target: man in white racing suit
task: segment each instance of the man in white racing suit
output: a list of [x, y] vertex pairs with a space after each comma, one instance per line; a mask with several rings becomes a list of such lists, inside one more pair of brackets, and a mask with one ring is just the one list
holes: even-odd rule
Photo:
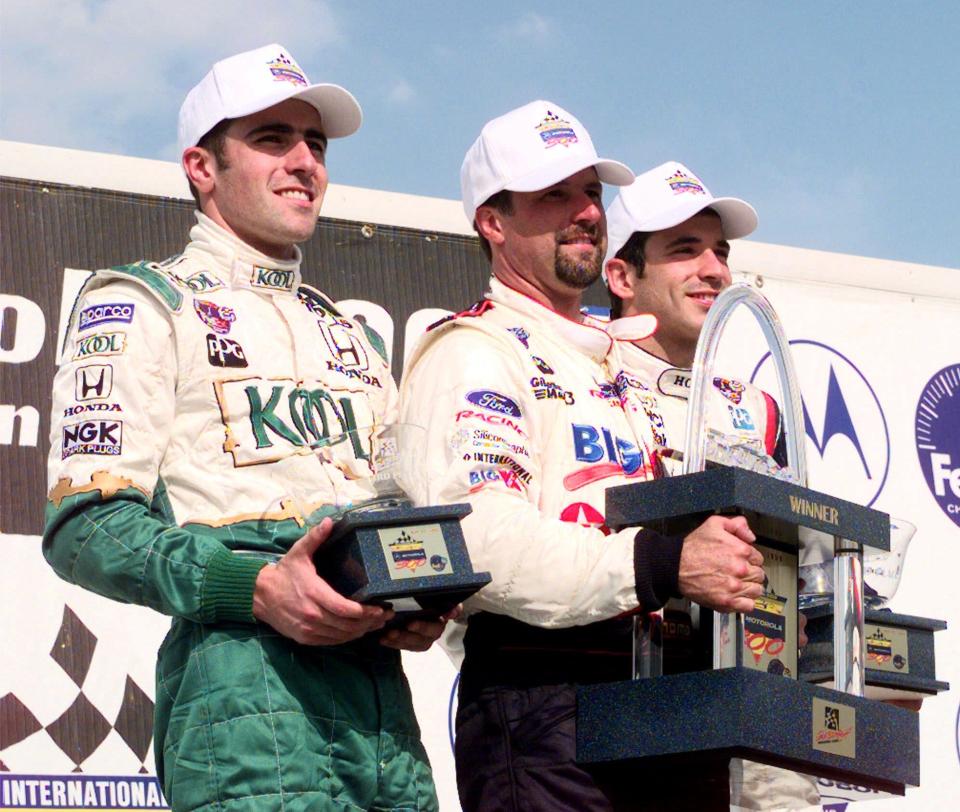
[[[464, 810], [604, 810], [633, 807], [575, 762], [575, 684], [628, 678], [630, 671], [630, 612], [656, 609], [674, 595], [698, 596], [707, 605], [750, 608], [760, 589], [762, 555], [752, 547], [754, 537], [743, 518], [713, 517], [685, 538], [668, 538], [638, 527], [611, 533], [604, 523], [604, 489], [656, 475], [656, 398], [650, 393], [637, 413], [624, 408], [611, 337], [579, 312], [582, 291], [599, 277], [606, 241], [601, 181], [621, 185], [632, 181], [632, 173], [620, 163], [599, 158], [583, 125], [572, 114], [549, 102], [535, 101], [488, 122], [466, 156], [460, 173], [464, 206], [492, 266], [491, 288], [482, 302], [430, 329], [407, 362], [401, 387], [401, 420], [426, 427], [426, 492], [419, 496], [425, 502], [471, 502], [474, 512], [461, 523], [475, 568], [491, 572], [494, 581], [464, 605], [469, 614], [457, 717], [456, 755], [459, 793]], [[634, 327], [649, 334], [653, 321], [640, 316]]]
[[331, 515], [374, 494], [360, 479], [371, 474], [372, 443], [379, 427], [396, 418], [397, 394], [379, 337], [340, 314], [323, 294], [301, 283], [299, 243], [312, 236], [327, 185], [326, 139], [350, 135], [360, 126], [361, 110], [351, 94], [334, 84], [312, 85], [287, 50], [271, 45], [222, 60], [189, 94], [179, 115], [182, 162], [200, 211], [184, 252], [162, 263], [144, 262], [97, 272], [85, 286], [73, 311], [54, 392], [44, 555], [61, 577], [113, 599], [144, 605], [174, 617], [158, 656], [154, 746], [158, 775], [173, 810], [397, 810], [438, 808], [430, 768], [419, 735], [397, 648], [424, 649], [441, 634], [442, 622], [421, 621], [377, 635], [393, 614], [340, 597], [317, 573], [312, 557], [329, 534]]
[[[670, 161], [638, 176], [632, 185], [623, 188], [607, 209], [609, 237], [604, 273], [610, 294], [612, 320], [608, 329], [617, 340], [624, 378], [653, 388], [663, 417], [663, 446], [682, 453], [694, 354], [702, 325], [717, 294], [732, 282], [728, 262], [731, 240], [749, 235], [757, 226], [757, 214], [749, 204], [736, 198], [715, 198], [700, 178], [683, 165]], [[716, 376], [706, 399], [706, 424], [710, 428], [753, 444], [781, 464], [786, 464], [782, 419], [778, 403], [768, 394], [749, 383]], [[814, 778], [735, 758], [731, 763], [731, 804], [742, 809], [795, 809], [818, 808], [819, 796]], [[653, 335], [640, 335], [633, 326], [637, 314], [655, 315], [658, 325]], [[679, 457], [666, 452], [664, 463], [671, 473], [681, 473]]]

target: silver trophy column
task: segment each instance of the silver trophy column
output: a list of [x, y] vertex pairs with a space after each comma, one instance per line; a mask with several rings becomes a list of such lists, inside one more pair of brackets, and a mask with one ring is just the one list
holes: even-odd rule
[[[742, 304], [754, 314], [765, 337], [776, 367], [785, 416], [788, 466], [798, 484], [806, 487], [807, 480], [801, 400], [789, 347], [775, 312], [767, 299], [747, 284], [733, 284], [719, 295], [708, 313], [696, 347], [684, 442], [684, 474], [701, 472], [706, 464], [707, 434], [705, 430], [706, 402], [712, 385], [715, 356], [721, 335], [735, 309]], [[864, 622], [862, 544], [834, 536], [835, 625], [834, 644], [834, 677], [836, 690], [862, 697], [864, 689]], [[742, 615], [716, 613], [714, 626], [713, 661], [714, 669], [738, 665], [738, 648], [742, 635], [735, 632], [734, 624], [742, 623]], [[635, 676], [654, 676], [659, 673], [662, 654], [659, 645], [659, 626], [655, 618], [636, 637]]]

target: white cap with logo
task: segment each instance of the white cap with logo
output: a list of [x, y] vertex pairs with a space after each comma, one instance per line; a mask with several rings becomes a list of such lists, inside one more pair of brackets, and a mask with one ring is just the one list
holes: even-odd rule
[[463, 205], [468, 220], [473, 222], [477, 208], [493, 195], [504, 190], [522, 192], [535, 191], [546, 188], [590, 166], [594, 166], [601, 181], [615, 185], [629, 184], [634, 178], [633, 172], [621, 162], [599, 158], [587, 130], [573, 115], [551, 102], [538, 100], [513, 110], [488, 122], [466, 154], [461, 169], [461, 185]]
[[667, 229], [686, 221], [707, 207], [717, 212], [721, 219], [724, 238], [729, 240], [746, 236], [756, 229], [758, 221], [757, 213], [751, 205], [737, 198], [714, 197], [704, 183], [685, 166], [677, 162], [667, 162], [638, 176], [632, 184], [622, 189], [607, 209], [608, 247], [604, 265], [624, 246], [634, 232], [654, 232]]
[[321, 116], [324, 134], [329, 138], [349, 136], [358, 129], [362, 120], [362, 111], [356, 99], [346, 89], [334, 84], [312, 84], [287, 49], [278, 44], [272, 44], [232, 56], [217, 62], [200, 82], [189, 92], [180, 109], [178, 135], [180, 152], [195, 145], [220, 121], [250, 115], [289, 99], [299, 99], [312, 105]]

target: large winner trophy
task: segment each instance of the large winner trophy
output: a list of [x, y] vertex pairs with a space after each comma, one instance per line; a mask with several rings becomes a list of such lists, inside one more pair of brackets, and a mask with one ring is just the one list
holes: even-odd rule
[[397, 613], [392, 625], [398, 625], [420, 617], [437, 618], [491, 582], [489, 572], [474, 573], [459, 522], [472, 511], [469, 504], [414, 507], [409, 494], [423, 491], [414, 482], [423, 476], [423, 428], [408, 424], [393, 424], [372, 431], [372, 475], [358, 483], [369, 496], [339, 512], [329, 539], [321, 546], [314, 558], [318, 573], [340, 593], [358, 602], [387, 606]]
[[[643, 525], [670, 535], [686, 535], [712, 514], [746, 515], [765, 559], [764, 593], [749, 614], [719, 614], [699, 608], [699, 657], [703, 670], [662, 675], [662, 623], [648, 618], [637, 641], [635, 680], [578, 687], [577, 760], [612, 784], [636, 786], [635, 806], [623, 801], [624, 808], [710, 811], [729, 809], [729, 761], [741, 758], [899, 794], [919, 783], [919, 726], [917, 713], [863, 697], [865, 664], [863, 548], [890, 549], [890, 528], [888, 515], [807, 488], [801, 403], [789, 349], [774, 311], [766, 299], [747, 285], [737, 284], [722, 292], [709, 311], [696, 351], [687, 423], [683, 475], [611, 488], [606, 497], [606, 523], [614, 529]], [[786, 423], [788, 467], [780, 471], [762, 451], [705, 431], [706, 401], [713, 383], [713, 364], [720, 335], [736, 306], [743, 304], [755, 315], [766, 338], [777, 370]], [[798, 568], [802, 527], [832, 536], [834, 603], [832, 631], [832, 689], [798, 679]]]

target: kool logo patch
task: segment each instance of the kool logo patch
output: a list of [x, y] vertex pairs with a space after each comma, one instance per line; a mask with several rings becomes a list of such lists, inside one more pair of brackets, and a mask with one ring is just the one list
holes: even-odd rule
[[126, 348], [126, 334], [122, 332], [113, 332], [111, 333], [98, 333], [83, 337], [78, 336], [73, 360], [80, 360], [94, 356], [103, 356], [118, 355], [124, 353]]
[[229, 333], [232, 324], [236, 319], [236, 314], [231, 307], [218, 305], [206, 300], [194, 300], [195, 311], [200, 319], [216, 333], [223, 335]]
[[274, 462], [295, 453], [320, 453], [354, 477], [370, 476], [371, 430], [377, 424], [367, 395], [355, 391], [334, 389], [314, 381], [298, 382], [284, 378], [217, 380], [214, 386], [225, 429], [224, 451], [232, 455], [236, 467]]
[[500, 414], [516, 418], [522, 417], [522, 413], [518, 404], [509, 397], [490, 390], [474, 390], [467, 393], [466, 400], [477, 407]]
[[210, 333], [206, 337], [209, 363], [213, 366], [224, 368], [244, 368], [248, 366], [244, 351], [239, 343], [229, 338]]
[[62, 460], [77, 454], [118, 456], [122, 449], [122, 422], [118, 420], [87, 420], [64, 426], [62, 430]]
[[81, 310], [78, 319], [78, 329], [82, 331], [102, 324], [114, 322], [129, 323], [133, 321], [135, 307], [133, 303], [118, 302], [120, 303], [107, 303], [95, 305]]
[[105, 398], [109, 396], [112, 390], [113, 369], [110, 364], [90, 365], [77, 369], [75, 375], [75, 400], [82, 401]]
[[946, 516], [960, 527], [960, 362], [944, 368], [931, 377], [922, 390], [915, 412], [915, 441], [921, 469], [932, 496]]
[[200, 271], [182, 280], [183, 284], [196, 293], [201, 293], [220, 289], [224, 287], [222, 283], [205, 271]]
[[251, 285], [256, 288], [283, 291], [287, 291], [292, 290], [296, 280], [295, 272], [291, 270], [285, 270], [273, 269], [255, 266], [251, 276]]

